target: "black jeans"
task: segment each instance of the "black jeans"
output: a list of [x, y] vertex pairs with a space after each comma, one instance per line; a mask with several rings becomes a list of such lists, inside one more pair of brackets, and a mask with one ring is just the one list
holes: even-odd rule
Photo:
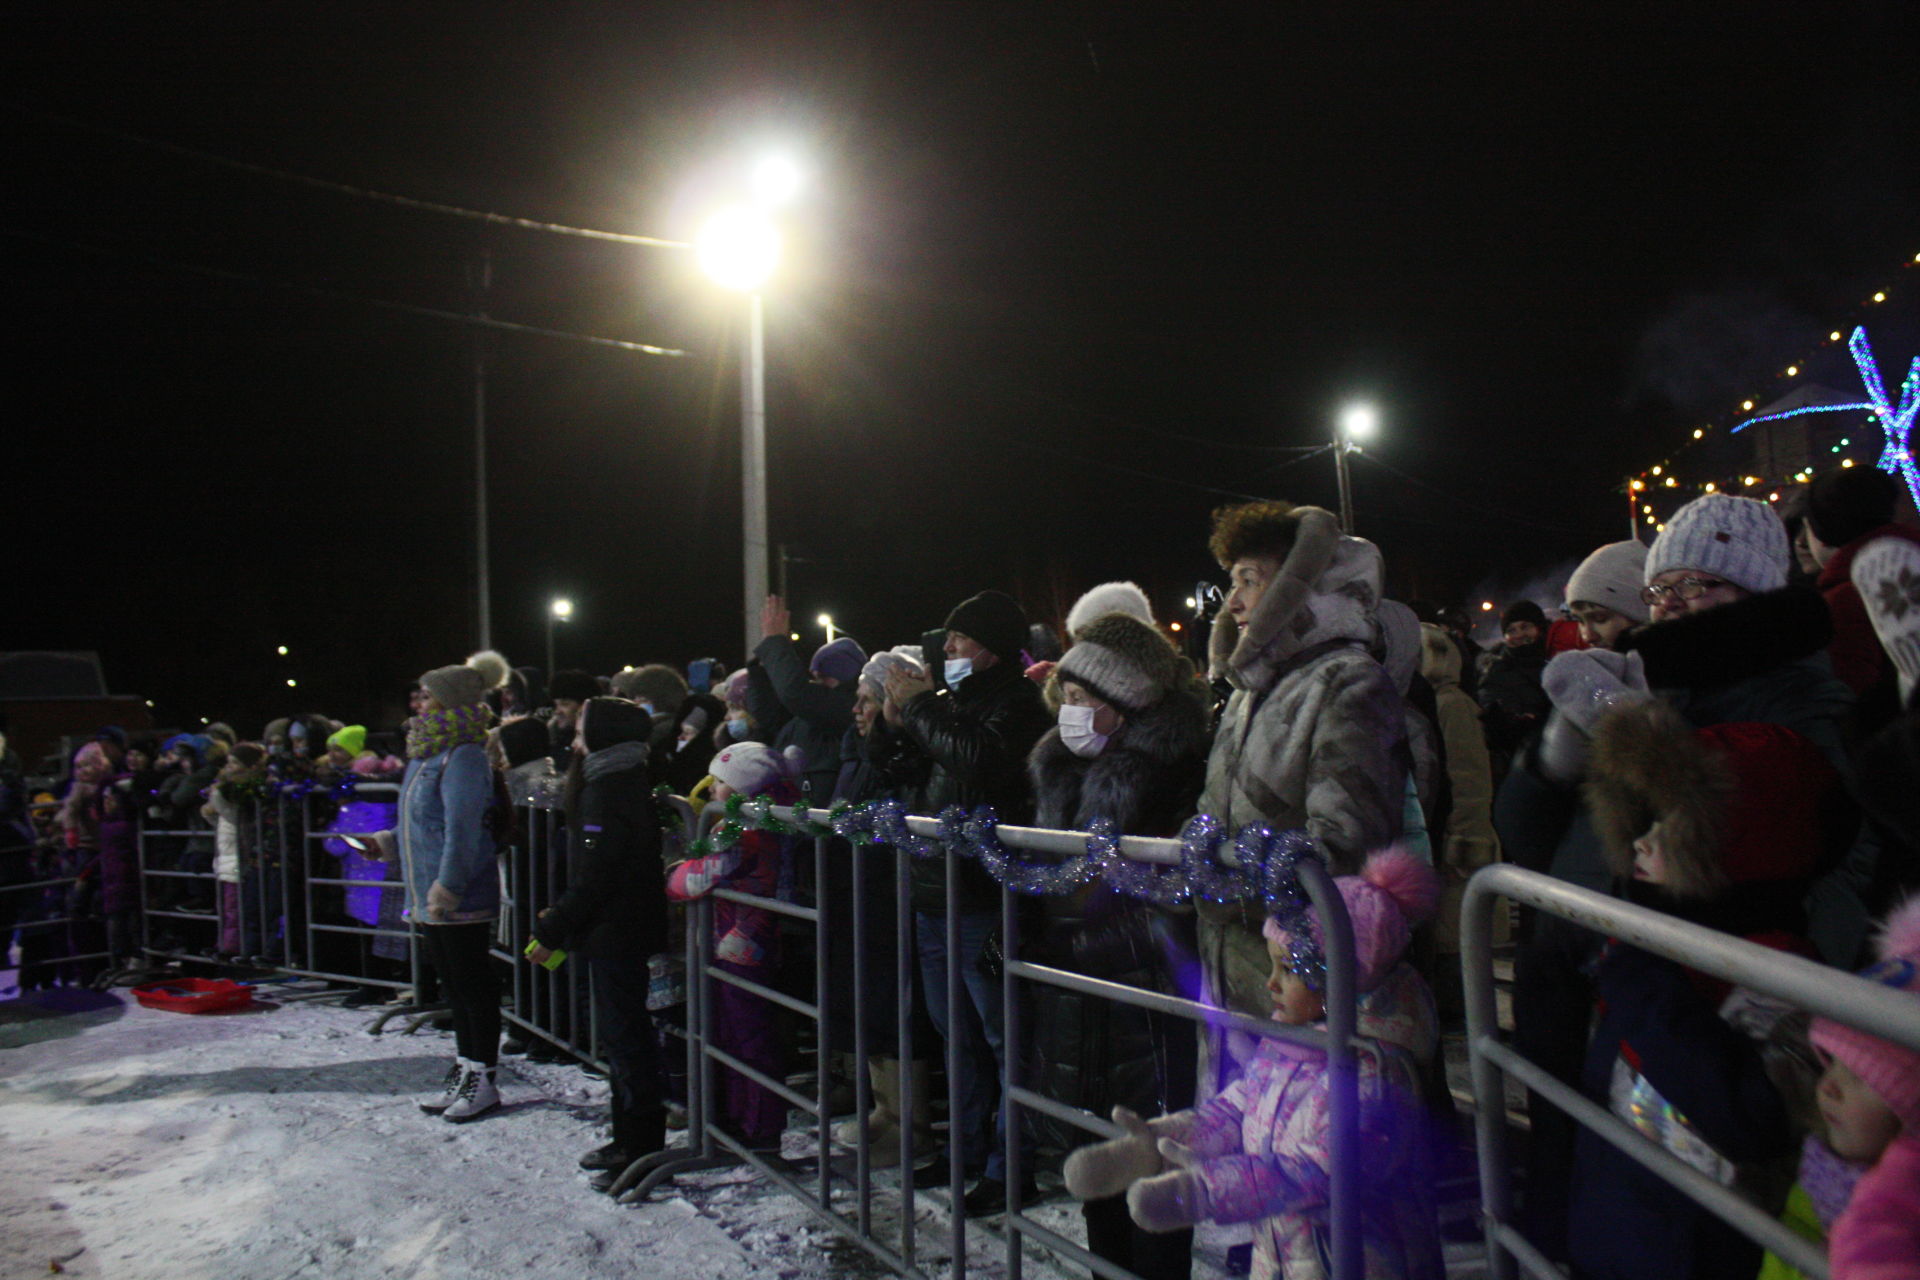
[[598, 1047], [608, 1066], [613, 1108], [617, 1116], [633, 1117], [663, 1110], [662, 1057], [653, 1020], [647, 1006], [650, 977], [646, 955], [614, 953], [591, 958], [593, 1002], [598, 1025]]
[[489, 951], [494, 921], [422, 925], [421, 929], [453, 1018], [458, 1056], [491, 1068], [497, 1064], [501, 1027], [501, 982]]

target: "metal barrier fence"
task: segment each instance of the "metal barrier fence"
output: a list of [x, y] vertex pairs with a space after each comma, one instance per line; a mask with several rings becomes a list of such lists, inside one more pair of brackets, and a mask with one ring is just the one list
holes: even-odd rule
[[[721, 889], [692, 901], [688, 933], [689, 1145], [647, 1156], [628, 1168], [613, 1189], [631, 1204], [677, 1174], [743, 1162], [803, 1204], [819, 1219], [900, 1275], [922, 1275], [916, 1240], [914, 1152], [903, 1140], [898, 1171], [899, 1236], [896, 1244], [875, 1232], [873, 1174], [869, 1153], [865, 966], [855, 963], [852, 990], [836, 991], [828, 976], [832, 951], [844, 941], [858, 957], [868, 955], [864, 862], [885, 847], [852, 842], [854, 894], [842, 905], [823, 893], [814, 907]], [[1328, 973], [1326, 1029], [1290, 1026], [1017, 959], [1019, 924], [1014, 891], [1002, 888], [1004, 1063], [1000, 1089], [1009, 1199], [1004, 1239], [1009, 1280], [1021, 1277], [1025, 1240], [1115, 1280], [1126, 1280], [1134, 1274], [1093, 1254], [1032, 1218], [1020, 1205], [1022, 1110], [1036, 1111], [1106, 1139], [1122, 1133], [1111, 1121], [1029, 1090], [1015, 1076], [1022, 1058], [1023, 994], [1028, 985], [1048, 985], [1201, 1024], [1316, 1047], [1329, 1053], [1331, 1145], [1330, 1223], [1335, 1280], [1361, 1277], [1358, 1145], [1359, 1112], [1353, 938], [1344, 903], [1321, 864], [1308, 858], [1300, 864], [1301, 883], [1322, 921]], [[713, 990], [722, 981], [816, 1023], [819, 1064], [815, 1096], [806, 1097], [715, 1045]], [[814, 926], [814, 1000], [805, 1001], [708, 964], [714, 946], [712, 904], [717, 900], [753, 907]], [[817, 1166], [810, 1179], [778, 1156], [753, 1149], [722, 1126], [713, 1076], [716, 1063], [754, 1081], [809, 1117]], [[831, 1007], [839, 998], [852, 1000], [857, 1114], [861, 1131], [850, 1177], [834, 1168], [828, 1099]], [[961, 1209], [966, 1158], [956, 1127], [962, 1112], [960, 1046], [957, 1033], [946, 1046], [950, 1127], [947, 1178], [950, 1274], [966, 1275], [968, 1221]], [[913, 914], [908, 850], [893, 846], [899, 1062], [913, 1059], [911, 1020]], [[1001, 826], [997, 837], [1007, 848], [1069, 858], [1086, 853], [1087, 833]], [[1125, 837], [1117, 845], [1127, 859], [1162, 865], [1181, 864], [1181, 841]], [[946, 940], [949, 959], [959, 956], [959, 852], [946, 846]], [[947, 998], [957, 1024], [962, 1001], [960, 965], [947, 964]], [[829, 838], [814, 837], [815, 884], [828, 882]], [[916, 836], [938, 837], [938, 819], [914, 816], [904, 820]], [[902, 1124], [914, 1113], [911, 1074], [900, 1075]], [[835, 1188], [851, 1193], [851, 1214], [835, 1208]], [[796, 821], [794, 809], [776, 806], [770, 812], [782, 823]]]
[[1503, 1079], [1509, 1075], [1685, 1195], [1814, 1280], [1828, 1280], [1825, 1251], [1789, 1229], [1751, 1201], [1668, 1152], [1498, 1039], [1491, 950], [1493, 913], [1500, 900], [1511, 899], [1732, 983], [1920, 1051], [1920, 1005], [1907, 995], [1871, 981], [1514, 866], [1497, 864], [1477, 871], [1468, 884], [1463, 905], [1462, 951], [1483, 1213], [1490, 1271], [1495, 1280], [1510, 1280], [1516, 1260], [1532, 1276], [1560, 1280], [1562, 1273], [1514, 1225]]
[[[7, 947], [12, 936], [19, 935], [22, 948], [22, 987], [39, 966], [62, 967], [113, 959], [110, 937], [105, 939], [109, 950], [85, 951], [77, 949], [84, 945], [74, 936], [74, 926], [98, 926], [104, 934], [107, 928], [104, 916], [72, 915], [72, 890], [83, 881], [85, 867], [76, 867], [73, 874], [47, 874], [45, 868], [31, 868], [28, 880], [0, 884], [0, 894], [40, 894], [42, 907], [50, 890], [64, 890], [59, 911], [47, 915], [29, 903], [25, 910], [38, 918], [19, 919], [22, 908], [16, 906], [8, 925], [0, 933], [0, 949]], [[41, 954], [30, 945], [29, 933], [65, 930], [64, 947], [58, 954]], [[0, 851], [0, 858], [34, 857], [45, 852], [60, 852], [40, 842], [8, 846]], [[32, 814], [50, 814], [59, 808], [58, 803], [37, 803], [27, 806]]]

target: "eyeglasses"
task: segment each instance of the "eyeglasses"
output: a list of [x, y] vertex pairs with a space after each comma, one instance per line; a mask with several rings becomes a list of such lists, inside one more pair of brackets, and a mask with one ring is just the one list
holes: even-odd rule
[[1689, 577], [1672, 584], [1660, 584], [1650, 585], [1642, 589], [1640, 597], [1644, 603], [1650, 606], [1658, 604], [1669, 596], [1682, 601], [1696, 600], [1712, 588], [1730, 585], [1726, 580], [1707, 578]]

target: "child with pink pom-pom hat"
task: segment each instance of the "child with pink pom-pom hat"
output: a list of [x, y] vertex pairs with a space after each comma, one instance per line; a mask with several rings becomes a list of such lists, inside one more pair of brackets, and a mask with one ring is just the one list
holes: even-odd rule
[[[1242, 1076], [1202, 1107], [1147, 1121], [1122, 1107], [1113, 1113], [1128, 1135], [1077, 1150], [1064, 1167], [1068, 1190], [1083, 1201], [1124, 1193], [1134, 1220], [1147, 1230], [1170, 1231], [1201, 1221], [1254, 1223], [1254, 1277], [1315, 1280], [1328, 1274], [1328, 1214], [1331, 1170], [1328, 1065], [1325, 1052], [1283, 1039], [1263, 1039]], [[1361, 1196], [1364, 1274], [1372, 1280], [1426, 1280], [1444, 1273], [1434, 1214], [1419, 1076], [1438, 1048], [1437, 1019], [1428, 985], [1403, 957], [1414, 927], [1432, 913], [1442, 887], [1431, 866], [1396, 848], [1370, 856], [1360, 874], [1335, 880], [1354, 927], [1359, 1033], [1371, 1043], [1359, 1058]], [[1275, 1020], [1302, 1027], [1324, 1023], [1325, 1003], [1320, 921], [1312, 908], [1288, 922], [1270, 918], [1265, 929], [1272, 969], [1267, 985]]]

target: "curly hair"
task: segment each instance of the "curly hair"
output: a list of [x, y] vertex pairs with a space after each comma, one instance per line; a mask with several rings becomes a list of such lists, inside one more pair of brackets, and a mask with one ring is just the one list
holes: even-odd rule
[[1297, 530], [1294, 504], [1282, 501], [1254, 501], [1220, 508], [1213, 513], [1213, 526], [1208, 545], [1211, 552], [1223, 568], [1231, 567], [1235, 562], [1250, 556], [1260, 556], [1283, 560], [1294, 544]]

